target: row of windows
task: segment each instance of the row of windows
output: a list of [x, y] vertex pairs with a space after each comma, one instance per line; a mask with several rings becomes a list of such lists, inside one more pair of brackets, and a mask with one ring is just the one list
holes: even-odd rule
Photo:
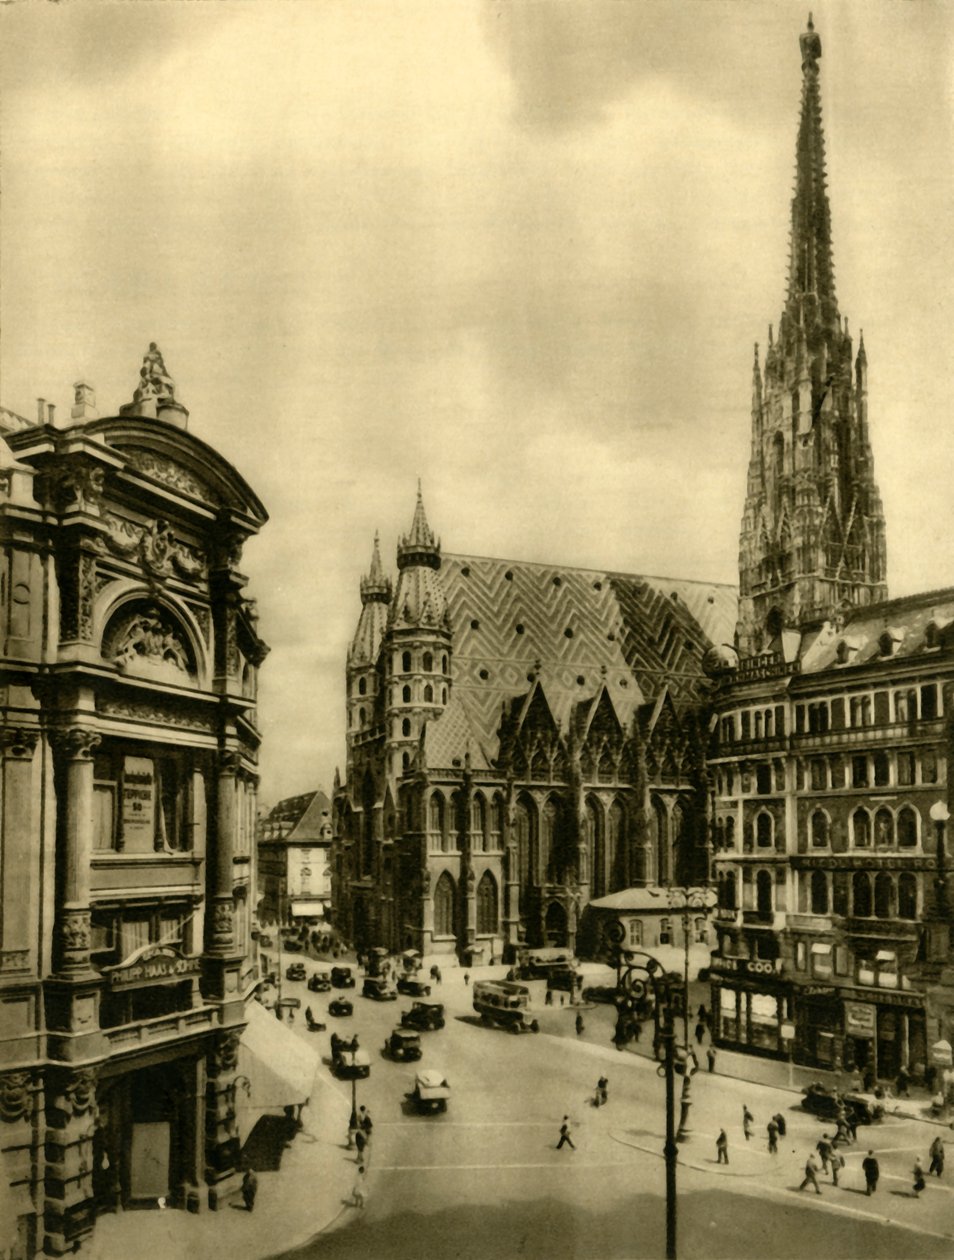
[[[400, 661], [401, 665], [401, 672], [405, 674], [416, 672], [419, 667], [421, 672], [428, 673], [434, 672], [436, 657], [429, 651], [425, 651], [420, 659], [420, 667], [417, 663], [418, 658], [416, 653], [406, 649], [401, 655]], [[448, 655], [444, 653], [440, 655], [439, 666], [439, 672], [445, 675], [448, 673]], [[397, 658], [395, 658], [395, 670], [397, 666]]]
[[[918, 879], [912, 872], [880, 872], [873, 876], [868, 871], [816, 871], [800, 873], [798, 883], [798, 904], [800, 912], [869, 918], [915, 920], [918, 915]], [[760, 868], [754, 872], [747, 869], [742, 872], [742, 909], [753, 910], [767, 918], [783, 908], [784, 873]], [[739, 871], [719, 872], [717, 879], [718, 907], [731, 911], [738, 910]]]
[[740, 767], [737, 772], [735, 766], [719, 767], [716, 772], [716, 787], [719, 795], [734, 796], [738, 790], [743, 796], [755, 792], [762, 795], [785, 792], [785, 767], [782, 761], [766, 761]]
[[[457, 885], [450, 873], [445, 871], [439, 877], [434, 889], [433, 899], [435, 935], [441, 937], [457, 937], [459, 933], [460, 911]], [[499, 930], [499, 898], [497, 884], [492, 874], [488, 871], [483, 874], [476, 887], [476, 930], [478, 935], [493, 935]]]
[[[852, 729], [937, 718], [941, 713], [940, 691], [936, 682], [916, 687], [873, 691], [796, 704], [794, 708], [794, 734], [823, 733], [832, 730]], [[721, 743], [756, 741], [785, 736], [785, 713], [783, 705], [740, 710], [723, 716], [720, 720]]]
[[[193, 847], [193, 772], [191, 759], [187, 753], [174, 751], [131, 755], [121, 748], [106, 748], [94, 757], [93, 842], [95, 849], [134, 853], [189, 850]], [[238, 817], [243, 840], [250, 836], [250, 817], [244, 809]]]
[[856, 958], [853, 972], [850, 952], [847, 946], [839, 944], [815, 943], [810, 949], [807, 941], [797, 941], [795, 948], [795, 970], [804, 972], [808, 971], [814, 979], [827, 979], [833, 974], [845, 977], [852, 976], [859, 985], [883, 987], [898, 987], [898, 969], [896, 955], [890, 951], [883, 951], [877, 958], [863, 957]]
[[[839, 755], [796, 760], [795, 790], [821, 791], [938, 783], [939, 779], [938, 756], [932, 748], [917, 750], [877, 751], [873, 753], [860, 753], [847, 757]], [[748, 795], [754, 792], [761, 795], [778, 794], [785, 790], [784, 764], [778, 761], [743, 766], [737, 773], [734, 767], [719, 768], [716, 772], [716, 788], [720, 796]]]
[[[473, 851], [496, 851], [500, 849], [501, 837], [504, 828], [505, 806], [502, 796], [497, 794], [489, 805], [481, 793], [476, 793], [471, 804], [469, 827]], [[429, 848], [433, 851], [449, 852], [456, 850], [457, 840], [453, 826], [453, 806], [457, 801], [448, 802], [439, 790], [431, 794], [428, 804], [428, 818]]]
[[[894, 811], [885, 805], [873, 811], [861, 806], [851, 814], [849, 826], [849, 841], [852, 848], [914, 848], [919, 845], [921, 816], [912, 806], [905, 805]], [[776, 847], [776, 818], [766, 810], [762, 810], [749, 821], [747, 839], [751, 847], [768, 849]], [[832, 819], [824, 809], [815, 809], [809, 818], [807, 835], [813, 848], [829, 848], [832, 840]], [[736, 819], [731, 815], [723, 819], [717, 819], [715, 824], [714, 843], [717, 850], [736, 848]]]
[[785, 709], [781, 705], [766, 708], [748, 709], [725, 715], [720, 720], [721, 742], [726, 743], [774, 738], [785, 734]]

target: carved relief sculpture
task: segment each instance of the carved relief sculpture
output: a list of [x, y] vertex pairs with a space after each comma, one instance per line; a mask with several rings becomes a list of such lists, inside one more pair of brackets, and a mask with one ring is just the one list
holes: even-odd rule
[[27, 1117], [33, 1110], [33, 1094], [31, 1078], [29, 1072], [14, 1072], [0, 1075], [0, 1121], [7, 1123], [15, 1123]]
[[112, 635], [108, 650], [108, 657], [120, 670], [143, 660], [158, 664], [169, 664], [182, 673], [190, 673], [188, 651], [180, 635], [158, 610], [147, 610], [136, 614], [123, 623]]

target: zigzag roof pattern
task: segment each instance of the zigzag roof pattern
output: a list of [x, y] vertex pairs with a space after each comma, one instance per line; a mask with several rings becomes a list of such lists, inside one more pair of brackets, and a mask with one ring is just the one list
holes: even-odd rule
[[464, 757], [469, 742], [472, 765], [478, 748], [482, 759], [491, 766], [499, 754], [499, 731], [504, 708], [518, 718], [536, 681], [561, 732], [565, 736], [604, 684], [624, 730], [630, 725], [635, 709], [668, 689], [679, 703], [698, 699], [702, 656], [713, 643], [732, 642], [736, 616], [736, 591], [732, 586], [462, 555], [444, 555], [440, 577], [453, 630], [452, 704], [442, 717], [429, 724], [425, 748], [429, 766], [449, 766]]

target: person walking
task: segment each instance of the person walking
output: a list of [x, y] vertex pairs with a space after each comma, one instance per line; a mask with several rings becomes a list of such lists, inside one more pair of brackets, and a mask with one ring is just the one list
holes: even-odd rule
[[704, 1039], [706, 1029], [704, 1022], [700, 1021], [696, 1023], [695, 1032], [695, 1036], [698, 1044], [701, 1045]]
[[569, 1117], [564, 1115], [560, 1130], [560, 1137], [555, 1149], [560, 1150], [565, 1144], [569, 1145], [571, 1149], [575, 1151], [576, 1147], [572, 1140], [569, 1121]]
[[605, 1105], [608, 1101], [608, 1078], [601, 1076], [598, 1082], [598, 1090], [602, 1105]]
[[870, 1195], [876, 1192], [880, 1175], [880, 1169], [878, 1161], [874, 1154], [873, 1150], [869, 1150], [866, 1156], [862, 1162], [862, 1169], [864, 1174], [866, 1186], [866, 1195]]
[[251, 1213], [254, 1209], [258, 1186], [257, 1178], [253, 1169], [249, 1168], [245, 1172], [242, 1183], [241, 1192], [246, 1210]]
[[373, 1129], [373, 1122], [370, 1114], [365, 1106], [360, 1106], [358, 1114], [359, 1126], [364, 1135], [367, 1142], [370, 1143]]
[[546, 991], [544, 1002], [546, 1006], [552, 1006], [553, 1002], [553, 994], [549, 987]]
[[711, 1044], [707, 1050], [706, 1054], [708, 1065], [708, 1070], [711, 1074], [715, 1072], [716, 1056], [716, 1050]]
[[[584, 1021], [581, 1013], [577, 1013], [575, 1023], [576, 1033], [579, 1037], [584, 1031]], [[561, 1005], [562, 1003], [562, 995], [561, 997]]]
[[726, 1133], [723, 1127], [720, 1131], [716, 1141], [717, 1157], [717, 1164], [729, 1164], [728, 1147], [728, 1141]]
[[768, 1144], [768, 1153], [775, 1156], [778, 1152], [778, 1127], [773, 1117], [767, 1124]]
[[936, 1174], [939, 1178], [943, 1173], [944, 1169], [945, 1153], [943, 1140], [939, 1134], [931, 1144], [929, 1151], [930, 1159], [929, 1174]]
[[913, 1184], [912, 1188], [914, 1197], [919, 1198], [921, 1193], [925, 1188], [926, 1183], [924, 1171], [920, 1156], [916, 1156], [912, 1172]]
[[908, 1086], [909, 1086], [910, 1076], [906, 1066], [902, 1064], [899, 1069], [896, 1082], [897, 1098], [909, 1097]]
[[364, 1154], [367, 1144], [367, 1138], [363, 1130], [360, 1127], [354, 1131], [354, 1143], [357, 1153], [356, 1158], [356, 1162], [360, 1164], [364, 1162]]
[[780, 1113], [776, 1113], [773, 1118], [778, 1128], [779, 1137], [785, 1138], [786, 1134], [786, 1123], [784, 1115]]
[[365, 1204], [366, 1170], [363, 1161], [359, 1161], [353, 1186], [350, 1206], [353, 1206], [358, 1209], [363, 1209]]
[[818, 1164], [814, 1152], [810, 1153], [805, 1165], [805, 1175], [803, 1180], [799, 1187], [800, 1191], [805, 1189], [806, 1186], [813, 1185], [817, 1194], [822, 1194], [817, 1180]]
[[833, 1150], [830, 1138], [825, 1132], [815, 1146], [821, 1160], [821, 1167], [823, 1172], [828, 1172], [829, 1164]]
[[752, 1133], [752, 1129], [754, 1121], [754, 1117], [745, 1104], [743, 1107], [743, 1131], [746, 1142], [750, 1140]]
[[469, 984], [470, 977], [469, 973], [465, 971], [463, 978], [465, 986], [466, 988]]
[[833, 1150], [830, 1159], [830, 1166], [833, 1186], [837, 1187], [839, 1184], [839, 1173], [845, 1166], [845, 1159], [837, 1150]]

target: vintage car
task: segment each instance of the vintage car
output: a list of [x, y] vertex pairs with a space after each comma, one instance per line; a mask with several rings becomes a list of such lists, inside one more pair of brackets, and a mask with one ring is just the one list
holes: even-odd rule
[[616, 985], [591, 985], [583, 989], [582, 996], [584, 1002], [615, 1004], [618, 992]]
[[302, 981], [306, 979], [306, 970], [303, 962], [297, 961], [288, 965], [285, 972], [285, 979], [293, 981]]
[[353, 1015], [353, 1004], [349, 999], [342, 997], [338, 997], [329, 1002], [328, 1011], [330, 1015], [342, 1017]]
[[291, 952], [302, 952], [303, 948], [302, 940], [295, 938], [282, 939], [281, 947], [283, 950]]
[[398, 976], [396, 984], [398, 993], [414, 997], [428, 997], [431, 992], [431, 985], [416, 975], [405, 975]]
[[346, 1043], [340, 1044], [333, 1050], [332, 1059], [332, 1070], [340, 1079], [367, 1078], [370, 1074], [370, 1058], [366, 1050], [360, 1049], [351, 1050]]
[[526, 986], [510, 981], [488, 981], [475, 981], [472, 990], [472, 1004], [484, 1025], [504, 1027], [516, 1034], [527, 1032], [537, 1033], [539, 1029], [538, 1021], [529, 1017], [527, 1011], [529, 1004], [529, 991]]
[[446, 1111], [450, 1090], [447, 1080], [442, 1071], [438, 1069], [422, 1069], [417, 1073], [414, 1089], [410, 1097], [413, 1104], [417, 1110], [424, 1113], [441, 1112]]
[[331, 990], [331, 982], [329, 974], [323, 971], [317, 971], [310, 976], [307, 983], [307, 989], [312, 992], [324, 992]]
[[395, 1028], [384, 1043], [384, 1053], [394, 1061], [412, 1061], [420, 1059], [422, 1055], [420, 1036], [419, 1032], [405, 1028]]
[[415, 1029], [419, 1031], [429, 1031], [441, 1029], [445, 1026], [444, 1011], [443, 1004], [434, 1000], [422, 999], [414, 1002], [409, 1010], [402, 1013], [400, 1022], [403, 1027]]
[[351, 968], [346, 966], [337, 966], [331, 968], [331, 986], [337, 988], [350, 988], [355, 986], [355, 980], [353, 972]]
[[841, 1093], [833, 1088], [820, 1082], [815, 1082], [803, 1088], [802, 1107], [825, 1120], [836, 1120], [838, 1115], [839, 1105], [843, 1103], [847, 1118], [856, 1125], [873, 1123], [881, 1120], [884, 1115], [884, 1105], [874, 1095], [853, 1091]]
[[381, 1001], [396, 1000], [398, 996], [396, 991], [384, 977], [376, 976], [377, 977], [367, 976], [363, 979], [362, 996]]
[[270, 935], [266, 933], [261, 933], [258, 938], [260, 948], [268, 948], [272, 946], [272, 939]]

